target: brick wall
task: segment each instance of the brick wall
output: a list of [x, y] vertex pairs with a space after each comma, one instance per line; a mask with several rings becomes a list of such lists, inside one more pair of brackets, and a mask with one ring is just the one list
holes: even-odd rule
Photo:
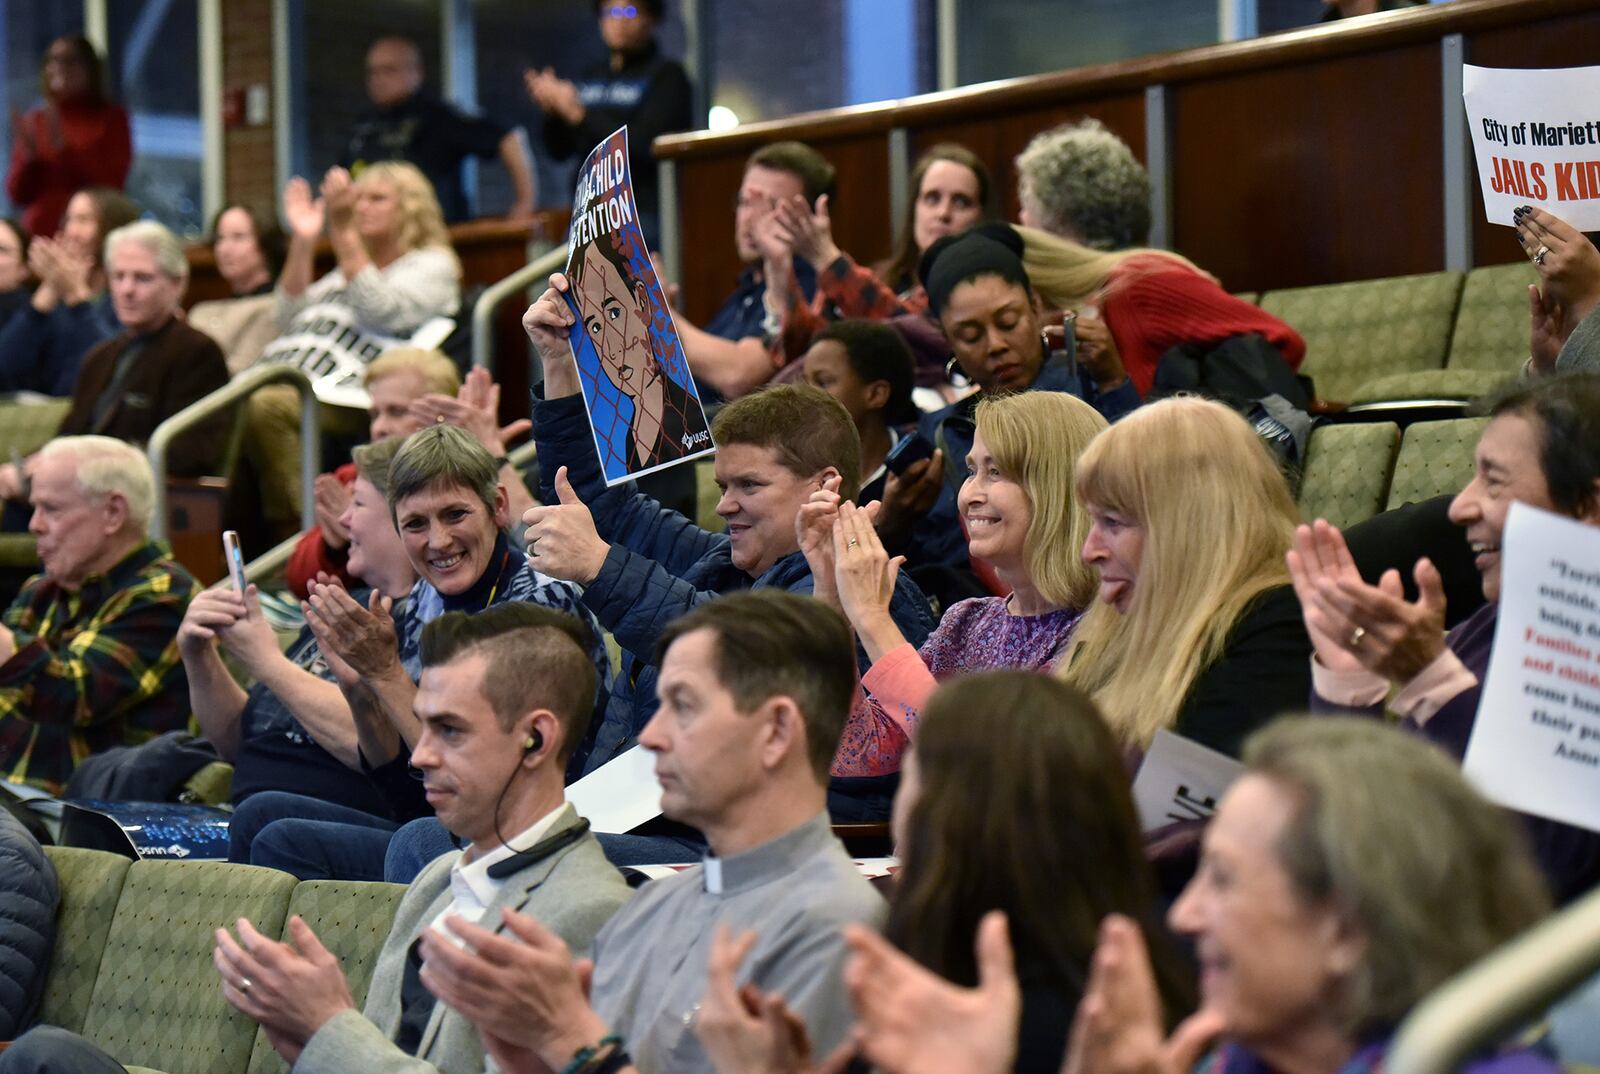
[[[272, 0], [228, 0], [222, 5], [223, 79], [225, 90], [242, 90], [253, 83], [272, 87]], [[225, 196], [228, 201], [238, 201], [265, 207], [273, 206], [277, 201], [274, 138], [270, 114], [267, 122], [259, 126], [236, 126], [224, 132], [225, 154]]]

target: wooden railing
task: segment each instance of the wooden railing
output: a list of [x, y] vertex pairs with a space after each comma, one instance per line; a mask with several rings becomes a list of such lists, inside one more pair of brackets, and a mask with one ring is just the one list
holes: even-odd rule
[[654, 152], [675, 174], [683, 297], [690, 319], [704, 321], [728, 291], [740, 267], [732, 243], [732, 208], [746, 156], [761, 144], [790, 137], [809, 142], [836, 164], [840, 184], [832, 215], [838, 243], [865, 262], [886, 256], [905, 213], [904, 177], [917, 152], [940, 141], [961, 141], [983, 158], [994, 175], [998, 214], [1015, 219], [1015, 156], [1038, 130], [1093, 115], [1124, 139], [1150, 169], [1155, 190], [1153, 243], [1174, 247], [1214, 273], [1232, 290], [1254, 290], [1390, 276], [1514, 260], [1520, 253], [1510, 229], [1485, 223], [1459, 96], [1459, 66], [1556, 67], [1600, 63], [1600, 10], [1592, 0], [1456, 0], [1450, 3], [1335, 23], [1273, 36], [749, 125], [729, 132], [671, 135], [656, 140]]

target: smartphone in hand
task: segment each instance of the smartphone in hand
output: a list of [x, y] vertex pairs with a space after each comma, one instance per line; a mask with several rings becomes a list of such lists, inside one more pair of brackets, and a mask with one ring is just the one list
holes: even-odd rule
[[242, 595], [247, 587], [247, 583], [238, 535], [236, 531], [225, 530], [222, 537], [225, 558], [235, 591]]
[[935, 451], [934, 444], [920, 433], [913, 433], [902, 438], [885, 458], [884, 465], [892, 473], [898, 476], [903, 474], [911, 466], [918, 462], [931, 457]]

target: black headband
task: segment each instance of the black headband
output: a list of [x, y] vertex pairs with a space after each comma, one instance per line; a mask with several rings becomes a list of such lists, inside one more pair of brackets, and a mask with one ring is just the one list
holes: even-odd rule
[[992, 223], [982, 225], [956, 236], [947, 236], [936, 241], [924, 254], [919, 265], [919, 276], [927, 293], [931, 312], [938, 318], [954, 287], [982, 276], [993, 275], [1020, 286], [1031, 294], [1031, 284], [1022, 262], [1023, 242], [1021, 236], [1008, 225]]

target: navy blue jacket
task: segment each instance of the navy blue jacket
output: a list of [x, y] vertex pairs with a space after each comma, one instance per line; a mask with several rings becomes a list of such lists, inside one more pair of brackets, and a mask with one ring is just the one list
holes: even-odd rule
[[30, 305], [13, 314], [0, 331], [0, 393], [26, 390], [56, 397], [70, 397], [83, 359], [90, 350], [121, 331], [107, 293], [93, 300], [75, 305], [59, 305], [48, 314], [41, 314]]
[[56, 932], [56, 914], [59, 898], [57, 879], [53, 867], [32, 835], [4, 809], [0, 809], [0, 906], [5, 908], [0, 915], [0, 1040], [13, 1040], [29, 1026], [40, 996]]
[[[542, 503], [557, 503], [553, 475], [566, 465], [571, 486], [592, 512], [598, 534], [612, 546], [602, 569], [585, 590], [582, 600], [622, 649], [622, 666], [604, 721], [597, 734], [588, 766], [590, 770], [629, 747], [656, 709], [654, 646], [664, 627], [690, 609], [717, 596], [753, 588], [776, 587], [799, 593], [811, 593], [814, 579], [801, 552], [786, 555], [756, 579], [732, 563], [728, 536], [707, 531], [627, 484], [606, 489], [581, 395], [534, 401], [533, 420], [540, 464]], [[905, 574], [900, 575], [890, 612], [909, 642], [919, 647], [936, 624], [925, 597]], [[869, 663], [858, 650], [858, 660], [863, 670]]]

